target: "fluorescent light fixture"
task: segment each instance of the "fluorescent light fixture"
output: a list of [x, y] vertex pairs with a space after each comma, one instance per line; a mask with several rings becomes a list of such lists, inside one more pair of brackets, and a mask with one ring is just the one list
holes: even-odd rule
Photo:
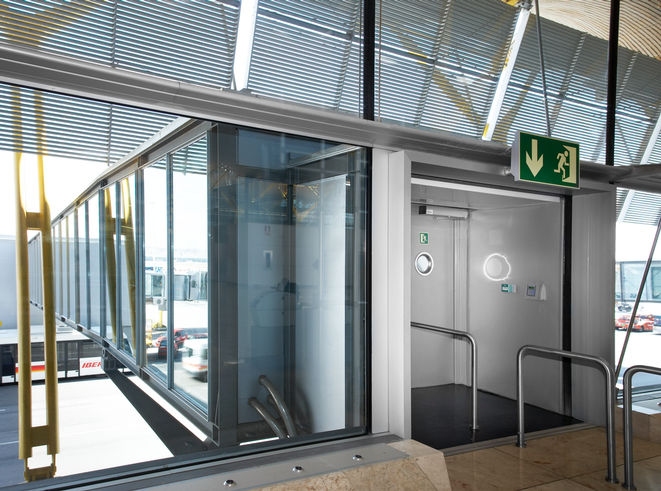
[[500, 112], [501, 108], [513, 69], [523, 37], [530, 14], [530, 10], [526, 8], [520, 8], [517, 20], [511, 42], [492, 102], [483, 134], [482, 139], [487, 141], [491, 140]]
[[487, 194], [504, 196], [549, 202], [560, 202], [560, 197], [556, 196], [511, 190], [505, 189], [485, 187], [465, 184], [439, 181], [429, 179], [415, 178], [411, 178], [411, 185], [418, 185], [457, 190]]
[[233, 66], [232, 89], [239, 91], [247, 88], [250, 69], [251, 59], [255, 29], [258, 5], [258, 0], [242, 0], [241, 3]]

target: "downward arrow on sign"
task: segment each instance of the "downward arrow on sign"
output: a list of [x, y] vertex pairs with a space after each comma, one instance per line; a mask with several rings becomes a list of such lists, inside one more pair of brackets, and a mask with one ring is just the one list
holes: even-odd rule
[[533, 175], [536, 176], [541, 169], [543, 165], [543, 156], [537, 156], [538, 142], [536, 139], [532, 139], [532, 158], [526, 151], [526, 163]]

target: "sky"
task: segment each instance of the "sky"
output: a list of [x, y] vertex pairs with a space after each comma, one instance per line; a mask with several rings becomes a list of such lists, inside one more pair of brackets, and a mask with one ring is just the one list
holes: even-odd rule
[[[51, 218], [68, 206], [72, 200], [84, 191], [106, 167], [105, 163], [46, 156], [44, 160], [45, 192], [51, 211]], [[16, 213], [15, 175], [14, 152], [0, 151], [0, 182], [5, 184], [0, 195], [0, 236], [15, 236], [16, 230]], [[21, 160], [21, 193], [26, 211], [39, 212], [38, 189], [37, 156], [31, 154], [23, 154]]]

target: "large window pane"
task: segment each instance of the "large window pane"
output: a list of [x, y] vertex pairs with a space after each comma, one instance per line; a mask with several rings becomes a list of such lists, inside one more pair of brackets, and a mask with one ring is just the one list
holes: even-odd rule
[[100, 335], [101, 317], [101, 292], [102, 280], [100, 272], [100, 259], [101, 249], [99, 221], [100, 221], [99, 199], [99, 195], [94, 195], [88, 202], [89, 250], [89, 273], [90, 295], [90, 323], [89, 328], [96, 333]]
[[88, 268], [89, 270], [88, 258], [89, 252], [87, 246], [87, 236], [86, 215], [87, 205], [80, 206], [77, 211], [78, 229], [78, 262], [79, 268], [78, 272], [79, 284], [79, 312], [80, 316], [78, 322], [82, 325], [88, 328], [90, 327], [89, 310], [89, 299]]
[[167, 276], [167, 204], [166, 161], [164, 159], [154, 165], [144, 170], [144, 240], [145, 262], [144, 278], [145, 286], [145, 335], [146, 357], [148, 365], [164, 376], [167, 372], [167, 332], [168, 304], [166, 280]]
[[121, 301], [120, 320], [122, 331], [122, 342], [119, 348], [135, 356], [136, 336], [136, 258], [135, 227], [135, 175], [122, 180], [119, 184], [121, 191], [120, 209], [121, 213], [121, 240], [119, 257], [120, 265], [120, 297]]
[[208, 240], [207, 225], [207, 139], [203, 138], [173, 154], [172, 160], [173, 164], [173, 250], [174, 272], [174, 296], [172, 304], [174, 319], [174, 347], [175, 351], [174, 372], [174, 383], [177, 388], [183, 391], [206, 410], [208, 398], [207, 378], [208, 362], [208, 313], [206, 293], [207, 261], [208, 256], [207, 245]]
[[75, 252], [74, 217], [73, 212], [66, 217], [66, 260], [67, 274], [66, 278], [67, 284], [67, 318], [73, 320], [75, 319], [75, 287], [76, 283], [75, 270]]
[[61, 266], [60, 232], [61, 228], [59, 223], [52, 228], [52, 245], [54, 272], [53, 278], [55, 287], [55, 310], [57, 314], [62, 314], [62, 299]]
[[210, 404], [210, 412], [220, 412], [221, 446], [273, 437], [300, 437], [332, 431], [361, 431], [364, 424], [365, 243], [366, 167], [363, 149], [326, 142], [258, 131], [226, 129], [219, 140], [219, 166], [210, 171], [211, 200], [210, 287], [211, 322], [220, 328], [218, 344], [220, 409]]

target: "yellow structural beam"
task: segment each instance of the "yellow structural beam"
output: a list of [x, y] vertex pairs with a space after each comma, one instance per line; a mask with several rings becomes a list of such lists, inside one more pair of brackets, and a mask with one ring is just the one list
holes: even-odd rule
[[122, 234], [124, 238], [126, 262], [126, 269], [130, 308], [131, 335], [132, 347], [134, 350], [136, 346], [136, 282], [135, 249], [135, 238], [132, 214], [132, 204], [128, 178], [121, 181], [121, 190], [124, 214], [122, 221]]
[[[19, 458], [24, 460], [25, 467], [24, 476], [27, 481], [54, 477], [56, 470], [56, 455], [59, 451], [59, 433], [57, 391], [57, 360], [53, 281], [53, 263], [50, 221], [50, 210], [45, 194], [43, 155], [43, 107], [40, 93], [35, 92], [35, 119], [37, 123], [38, 159], [39, 213], [26, 212], [22, 199], [21, 188], [22, 122], [20, 89], [12, 88], [12, 114], [16, 150], [14, 159], [16, 206], [16, 254], [17, 316], [19, 371], [19, 393], [18, 397], [19, 415]], [[28, 239], [27, 234], [28, 230], [39, 230], [42, 235], [42, 265], [45, 373], [46, 408], [46, 425], [36, 427], [32, 426], [32, 394], [29, 283]], [[32, 448], [47, 445], [47, 453], [52, 456], [51, 466], [30, 469], [27, 461], [32, 455]]]
[[104, 189], [104, 209], [105, 213], [104, 228], [103, 232], [104, 236], [106, 267], [107, 293], [109, 305], [113, 344], [117, 342], [116, 288], [116, 259], [114, 247], [114, 242], [115, 220], [112, 215], [111, 187]]

